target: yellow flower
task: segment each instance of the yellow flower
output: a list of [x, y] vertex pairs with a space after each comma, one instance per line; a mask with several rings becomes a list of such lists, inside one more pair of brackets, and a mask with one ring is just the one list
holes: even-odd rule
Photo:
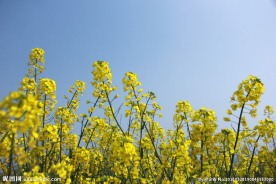
[[21, 83], [23, 89], [26, 90], [31, 91], [35, 90], [36, 86], [36, 83], [34, 79], [33, 78], [29, 78], [25, 77], [25, 79], [24, 77]]
[[232, 112], [229, 108], [226, 113], [229, 115], [233, 114], [232, 113]]
[[112, 74], [110, 69], [108, 65], [108, 62], [102, 61], [97, 61], [91, 66], [95, 69], [92, 72], [92, 73], [94, 76], [94, 80], [97, 81], [102, 81], [107, 80], [110, 84], [112, 79]]
[[56, 90], [56, 84], [54, 80], [47, 78], [42, 78], [41, 80], [40, 78], [40, 83], [41, 91], [45, 93], [46, 95], [54, 93]]
[[224, 117], [224, 121], [229, 122], [230, 120], [230, 118], [228, 117]]
[[30, 61], [34, 64], [36, 63], [36, 60], [42, 62], [40, 63], [44, 63], [44, 57], [45, 53], [43, 49], [39, 48], [35, 48], [31, 50], [31, 53], [29, 57]]

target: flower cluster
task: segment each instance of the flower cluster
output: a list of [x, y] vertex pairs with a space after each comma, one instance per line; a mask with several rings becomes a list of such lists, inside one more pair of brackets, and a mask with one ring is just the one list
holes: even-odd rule
[[[173, 117], [173, 128], [166, 131], [160, 125], [158, 121], [162, 115], [159, 111], [163, 108], [156, 102], [156, 95], [152, 92], [144, 92], [136, 74], [128, 71], [122, 80], [125, 97], [122, 103], [118, 103], [119, 97], [116, 93], [117, 87], [112, 85], [112, 74], [107, 62], [103, 61], [96, 61], [92, 66], [93, 79], [91, 84], [94, 89], [90, 100], [87, 100], [88, 108], [86, 112], [81, 113], [79, 108], [86, 86], [85, 82], [78, 80], [69, 88], [69, 94], [64, 96], [66, 101], [65, 105], [56, 106], [56, 84], [54, 80], [47, 78], [37, 78], [38, 74], [42, 74], [44, 61], [44, 50], [35, 47], [30, 54], [29, 71], [22, 81], [19, 90], [11, 93], [0, 102], [0, 176], [19, 176], [37, 178], [61, 178], [60, 183], [94, 183], [119, 183], [145, 184], [150, 183], [199, 183], [198, 178], [226, 178], [237, 177], [241, 178], [268, 177], [276, 179], [276, 153], [275, 148], [276, 124], [273, 118], [274, 111], [271, 105], [264, 108], [264, 117], [253, 128], [247, 125], [257, 117], [257, 107], [264, 90], [264, 85], [256, 76], [250, 76], [242, 82], [231, 98], [230, 108], [226, 111], [227, 115], [224, 120], [232, 123], [232, 129], [226, 129], [218, 130], [218, 120], [213, 110], [205, 107], [195, 110], [189, 102], [181, 100], [176, 105], [175, 113]], [[49, 182], [36, 182], [40, 183], [51, 183]]]
[[93, 80], [91, 83], [94, 88], [93, 96], [97, 98], [98, 97], [105, 98], [106, 93], [108, 93], [114, 89], [111, 87], [112, 83], [112, 75], [111, 71], [107, 62], [103, 61], [97, 61], [91, 66], [95, 69], [92, 72], [93, 76]]
[[54, 80], [46, 78], [42, 78], [41, 80], [40, 78], [40, 84], [41, 90], [44, 94], [48, 95], [53, 94], [56, 90], [56, 84]]
[[38, 61], [42, 63], [44, 63], [44, 59], [45, 51], [43, 49], [39, 48], [35, 48], [31, 50], [31, 55], [30, 53], [29, 60], [30, 60], [32, 64], [36, 64], [37, 61], [38, 63]]
[[28, 66], [30, 66], [28, 70], [28, 75], [27, 73], [26, 77], [33, 77], [35, 81], [37, 80], [37, 76], [43, 72], [44, 70], [44, 63], [45, 63], [44, 59], [45, 51], [43, 49], [39, 48], [34, 48], [33, 50], [32, 48], [30, 55], [29, 54], [29, 59]]

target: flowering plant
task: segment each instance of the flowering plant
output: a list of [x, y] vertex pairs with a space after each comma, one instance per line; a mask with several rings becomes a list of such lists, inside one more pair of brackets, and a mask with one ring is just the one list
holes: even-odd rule
[[[156, 101], [156, 95], [152, 92], [144, 92], [136, 74], [128, 71], [122, 80], [123, 88], [126, 93], [125, 99], [119, 109], [115, 109], [114, 100], [118, 100], [117, 87], [112, 84], [112, 73], [107, 62], [103, 61], [94, 62], [92, 71], [93, 79], [91, 83], [94, 89], [91, 99], [86, 102], [90, 105], [86, 113], [77, 114], [77, 110], [80, 104], [79, 96], [84, 94], [86, 83], [78, 80], [69, 89], [69, 95], [64, 97], [67, 102], [65, 106], [56, 106], [56, 83], [53, 79], [39, 77], [44, 71], [44, 50], [35, 47], [30, 54], [29, 69], [27, 75], [23, 79], [19, 91], [12, 92], [0, 102], [0, 176], [50, 177], [60, 177], [62, 183], [200, 183], [199, 178], [263, 177], [276, 178], [276, 153], [275, 144], [276, 124], [271, 117], [274, 112], [271, 106], [264, 108], [265, 118], [252, 128], [248, 127], [248, 121], [257, 118], [257, 107], [264, 90], [264, 86], [260, 79], [254, 76], [250, 76], [242, 82], [231, 98], [231, 104], [224, 121], [234, 123], [233, 129], [217, 129], [218, 121], [213, 110], [203, 107], [198, 110], [194, 109], [188, 101], [181, 100], [177, 103], [173, 121], [173, 128], [165, 131], [156, 120], [156, 116], [161, 117], [162, 108]], [[78, 135], [73, 129], [77, 122], [81, 125]], [[118, 119], [120, 113], [124, 114], [124, 121]], [[45, 181], [36, 183], [51, 183]]]

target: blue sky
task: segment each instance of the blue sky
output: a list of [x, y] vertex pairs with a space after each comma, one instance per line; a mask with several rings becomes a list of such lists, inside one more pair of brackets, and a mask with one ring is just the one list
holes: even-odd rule
[[164, 118], [160, 120], [161, 125], [166, 128], [171, 127], [175, 105], [178, 100], [188, 100], [196, 110], [202, 106], [214, 109], [218, 115], [220, 128], [226, 125], [222, 120], [228, 107], [231, 95], [236, 90], [239, 83], [249, 75], [257, 75], [265, 85], [266, 90], [261, 100], [261, 109], [268, 104], [276, 106], [276, 0], [261, 1], [257, 0], [233, 0], [229, 1], [213, 0], [140, 0], [122, 1], [110, 0], [105, 1], [87, 0], [78, 1], [68, 0], [58, 1], [54, 0], [40, 1], [35, 0], [23, 1], [0, 0], [0, 98], [2, 99], [11, 91], [17, 90], [20, 82], [27, 71], [28, 56], [32, 48], [39, 47], [45, 50], [46, 70], [43, 76], [56, 80], [58, 101], [64, 102], [62, 98], [71, 84], [77, 79], [87, 82], [87, 88], [84, 100], [90, 98], [92, 88], [90, 87], [92, 63], [96, 60], [103, 60], [108, 61], [112, 70], [114, 84], [121, 86], [121, 80], [125, 72], [130, 71], [137, 73], [145, 91], [152, 91], [156, 94], [158, 103], [164, 107], [163, 114]]

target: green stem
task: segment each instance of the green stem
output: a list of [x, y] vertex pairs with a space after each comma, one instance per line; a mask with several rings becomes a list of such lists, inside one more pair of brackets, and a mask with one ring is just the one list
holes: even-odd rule
[[62, 131], [63, 122], [62, 124], [62, 119], [60, 119], [60, 148], [59, 152], [60, 162], [62, 161], [62, 141], [63, 133], [62, 135], [63, 131], [62, 133], [63, 129]]
[[[53, 148], [54, 148], [54, 144], [56, 143], [52, 143], [51, 147], [49, 151], [49, 152], [46, 153], [45, 159], [43, 165], [42, 163], [43, 167], [42, 171], [47, 171], [48, 170], [47, 166], [47, 162], [48, 158], [51, 153]], [[50, 162], [49, 165], [50, 166], [51, 166]]]
[[233, 165], [234, 161], [235, 152], [238, 142], [239, 135], [240, 131], [242, 116], [245, 104], [245, 102], [242, 106], [240, 113], [238, 125], [238, 129], [237, 130], [235, 142], [234, 146], [233, 150], [234, 148], [234, 153], [232, 153], [231, 157], [231, 161], [230, 166], [229, 173], [228, 177], [230, 178], [232, 174]]
[[[45, 125], [46, 113], [46, 96], [47, 96], [45, 93], [44, 98], [43, 112], [42, 123], [42, 124], [43, 129]], [[44, 143], [44, 139], [42, 142], [42, 146], [44, 147], [45, 141]], [[44, 136], [44, 131], [43, 134]]]
[[[84, 125], [82, 131], [81, 129], [81, 133], [80, 133], [77, 147], [81, 146], [80, 145], [80, 141], [81, 142], [83, 135], [84, 137], [84, 132], [87, 125], [89, 121], [88, 118], [87, 119]], [[99, 96], [93, 106], [95, 108], [99, 99], [101, 98]], [[89, 117], [91, 117], [93, 113], [94, 112], [90, 112]]]
[[13, 158], [13, 154], [14, 140], [14, 133], [12, 133], [11, 147], [10, 151], [9, 164], [8, 172], [8, 176], [11, 176], [12, 168]]
[[[240, 134], [240, 130], [242, 118], [244, 108], [246, 103], [244, 102], [241, 108], [240, 114], [239, 117], [238, 127], [236, 135], [236, 138], [234, 146], [234, 152], [231, 156], [231, 160], [229, 172], [228, 178], [230, 178], [232, 174], [233, 166], [234, 162], [235, 152], [238, 142], [239, 134]], [[247, 94], [245, 98], [247, 98], [249, 95], [251, 91], [251, 89]]]
[[[254, 146], [251, 158], [250, 163], [247, 170], [247, 175], [248, 177], [253, 161], [256, 148], [256, 146]], [[256, 144], [257, 143], [260, 137], [260, 135], [259, 135], [256, 140]]]
[[111, 110], [112, 115], [117, 125], [121, 131], [124, 136], [125, 136], [125, 134], [117, 119], [114, 113], [111, 102], [110, 101], [109, 96], [106, 90], [105, 91], [106, 97], [108, 101], [109, 106]]
[[[127, 132], [129, 137], [131, 123], [131, 116], [132, 118], [131, 114], [129, 117], [128, 126], [128, 131]], [[130, 110], [132, 111], [133, 107], [132, 109], [132, 105]]]
[[[176, 155], [172, 160], [171, 163], [171, 171], [172, 169], [171, 173], [171, 177], [173, 180], [175, 168], [177, 159]], [[176, 135], [174, 140], [175, 140], [176, 143], [179, 134], [178, 134], [180, 127], [181, 129], [182, 124], [180, 121], [181, 126], [179, 125], [177, 125], [176, 130]], [[178, 149], [178, 147], [180, 146], [176, 145], [176, 149]]]
[[[155, 146], [154, 141], [152, 137], [149, 132], [149, 131], [146, 125], [145, 124], [145, 128], [148, 134], [151, 141], [152, 145], [154, 149], [154, 154], [155, 156], [158, 160], [161, 165], [163, 165], [162, 161], [159, 155]], [[169, 178], [170, 181], [172, 181], [172, 178], [171, 177], [165, 168], [163, 170], [168, 178]]]
[[202, 139], [201, 141], [201, 150], [202, 152], [200, 156], [200, 162], [201, 166], [200, 173], [204, 172], [203, 171], [203, 148], [204, 144]]
[[[35, 82], [37, 82], [37, 70], [35, 65], [34, 69], [35, 68], [34, 74]], [[36, 58], [36, 60], [36, 65], [38, 62]]]
[[[224, 151], [223, 149], [224, 160], [226, 173], [226, 176], [228, 172], [226, 159], [226, 155], [225, 142], [225, 136], [224, 139], [223, 145]], [[227, 138], [227, 140], [228, 140], [228, 139]]]
[[87, 149], [88, 146], [90, 141], [91, 141], [93, 135], [96, 128], [98, 124], [96, 124], [95, 127], [94, 127], [92, 132], [89, 138], [89, 139], [86, 144], [85, 148]]
[[[70, 106], [75, 96], [76, 96], [77, 93], [77, 90], [76, 89], [72, 97], [70, 100], [69, 103], [67, 103], [67, 108], [69, 108], [69, 111], [71, 111], [72, 107], [70, 107]], [[70, 107], [70, 108], [69, 107]]]
[[[142, 159], [143, 153], [143, 149], [142, 151], [141, 143], [142, 135], [145, 124], [144, 120], [143, 119], [148, 104], [152, 94], [150, 92], [150, 95], [148, 99], [147, 100], [145, 108], [143, 112], [142, 112], [140, 108], [140, 104], [139, 101], [136, 100], [137, 105], [140, 111], [140, 115], [141, 119], [140, 124], [140, 133], [139, 144], [139, 148], [140, 156]], [[138, 97], [136, 93], [135, 94], [135, 89], [133, 85], [131, 85], [132, 89], [135, 99], [138, 99]]]

